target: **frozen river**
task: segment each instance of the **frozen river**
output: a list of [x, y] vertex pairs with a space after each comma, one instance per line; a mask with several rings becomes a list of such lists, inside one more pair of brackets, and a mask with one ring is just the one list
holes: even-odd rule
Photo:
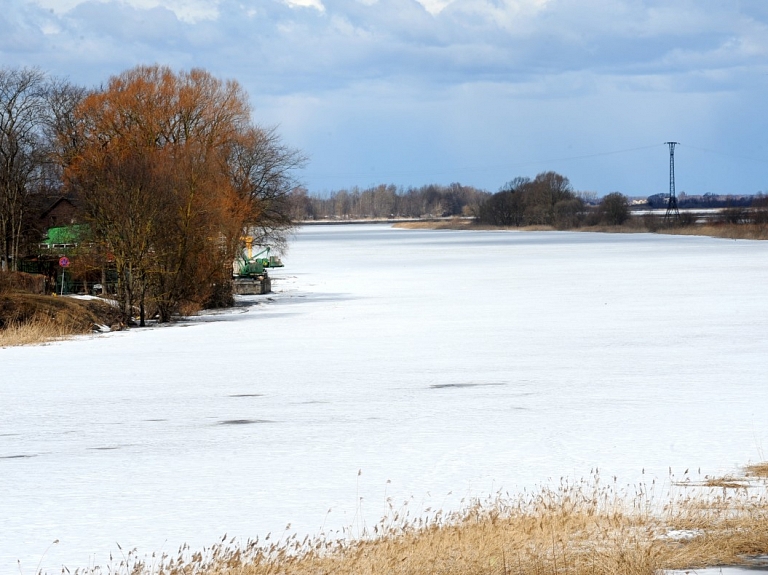
[[668, 481], [668, 473], [719, 474], [768, 457], [768, 242], [621, 234], [412, 231], [369, 225], [301, 228], [276, 277], [274, 296], [250, 298], [230, 313], [202, 317], [184, 325], [95, 336], [43, 346], [0, 349], [0, 573], [32, 573], [50, 542], [59, 539], [42, 561], [50, 571], [104, 563], [118, 548], [174, 552], [183, 541], [195, 548], [215, 543], [225, 533], [245, 539], [290, 528], [308, 534], [348, 527], [353, 534], [373, 525], [384, 513], [388, 496], [398, 508], [407, 500], [413, 514], [426, 507], [456, 509], [463, 498], [517, 490], [565, 477], [586, 477], [594, 467], [624, 483]]

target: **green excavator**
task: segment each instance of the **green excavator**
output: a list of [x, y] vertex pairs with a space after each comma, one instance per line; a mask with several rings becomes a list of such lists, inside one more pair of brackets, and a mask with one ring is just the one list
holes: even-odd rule
[[271, 279], [267, 273], [267, 269], [285, 267], [278, 256], [270, 255], [271, 248], [266, 247], [253, 254], [253, 237], [243, 237], [245, 246], [233, 267], [235, 293], [243, 295], [257, 295], [271, 292]]
[[252, 255], [252, 247], [247, 245], [237, 262], [237, 266], [236, 277], [245, 278], [254, 278], [258, 276], [264, 275], [266, 270], [270, 268], [274, 268], [285, 267], [278, 256], [270, 255], [271, 248], [267, 247], [263, 249], [254, 255]]

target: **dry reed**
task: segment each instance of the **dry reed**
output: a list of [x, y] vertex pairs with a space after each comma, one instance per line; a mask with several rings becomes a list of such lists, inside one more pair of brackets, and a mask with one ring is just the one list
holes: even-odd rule
[[520, 231], [552, 231], [556, 228], [547, 225], [513, 226], [498, 226], [478, 223], [474, 220], [470, 218], [453, 218], [442, 220], [424, 220], [408, 222], [397, 222], [391, 226], [395, 228], [406, 229], [445, 230], [482, 230], [489, 231], [497, 230]]
[[763, 240], [768, 239], [768, 226], [761, 224], [726, 224], [706, 224], [681, 227], [671, 227], [658, 230], [659, 233], [678, 235], [693, 235], [714, 237], [728, 239]]
[[745, 467], [746, 476], [755, 477], [768, 478], [768, 462], [761, 462], [763, 463], [752, 464]]
[[72, 298], [33, 294], [11, 290], [0, 294], [0, 347], [34, 344], [91, 332], [95, 325], [118, 325], [121, 316], [119, 310], [105, 302], [94, 300], [80, 300]]
[[[277, 542], [253, 540], [241, 545], [225, 537], [215, 546], [192, 553], [186, 545], [174, 556], [165, 555], [142, 560], [134, 550], [118, 564], [105, 569], [93, 568], [82, 573], [107, 573], [181, 575], [348, 575], [371, 574], [416, 575], [655, 575], [664, 570], [744, 563], [748, 557], [768, 552], [768, 491], [765, 480], [754, 476], [725, 479], [708, 486], [701, 482], [675, 482], [661, 495], [655, 483], [622, 489], [614, 482], [604, 483], [597, 472], [590, 480], [573, 483], [563, 480], [557, 485], [514, 496], [500, 493], [486, 501], [475, 501], [460, 513], [444, 514], [439, 512], [411, 521], [404, 509], [391, 508], [385, 520], [360, 539], [286, 536]], [[768, 469], [768, 463], [749, 468]]]
[[78, 333], [71, 325], [61, 324], [51, 317], [42, 316], [27, 322], [15, 322], [11, 323], [5, 328], [0, 330], [0, 347], [27, 345], [46, 342], [67, 337]]
[[[705, 236], [728, 239], [768, 240], [768, 226], [763, 224], [739, 224], [719, 223], [697, 224], [686, 226], [664, 226], [660, 220], [650, 229], [645, 220], [638, 218], [632, 218], [624, 224], [619, 226], [601, 225], [594, 225], [572, 228], [566, 231], [601, 233], [646, 233], [651, 232], [660, 234]], [[452, 220], [405, 222], [394, 224], [394, 227], [410, 229], [467, 230], [504, 230], [527, 231], [552, 231], [557, 229], [551, 226], [534, 226], [512, 227], [496, 226], [485, 224], [478, 224], [470, 219], [450, 219]]]

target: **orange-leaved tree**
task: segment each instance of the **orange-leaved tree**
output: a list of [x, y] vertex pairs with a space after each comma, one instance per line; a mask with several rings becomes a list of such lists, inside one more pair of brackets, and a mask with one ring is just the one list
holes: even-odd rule
[[274, 131], [252, 125], [246, 94], [236, 81], [221, 81], [202, 69], [180, 72], [159, 66], [138, 66], [110, 79], [107, 86], [86, 96], [74, 112], [77, 148], [65, 167], [65, 181], [81, 198], [96, 239], [113, 255], [118, 274], [118, 293], [126, 315], [130, 317], [137, 306], [143, 325], [146, 305], [150, 304], [164, 322], [180, 309], [203, 305], [229, 283], [232, 263], [244, 232], [253, 227], [266, 230], [266, 234], [279, 241], [291, 224], [280, 203], [295, 186], [293, 171], [305, 162], [301, 153], [283, 146]]

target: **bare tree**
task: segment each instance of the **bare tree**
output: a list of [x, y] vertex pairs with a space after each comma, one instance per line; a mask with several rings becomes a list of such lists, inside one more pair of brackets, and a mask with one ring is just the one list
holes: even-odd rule
[[599, 213], [603, 222], [609, 225], [621, 225], [629, 219], [630, 215], [629, 203], [628, 198], [619, 192], [612, 192], [603, 198], [599, 206]]
[[294, 174], [306, 164], [307, 159], [304, 154], [283, 144], [274, 128], [262, 128], [250, 125], [233, 143], [229, 159], [229, 167], [234, 187], [242, 202], [241, 213], [243, 228], [242, 232], [247, 232], [259, 243], [268, 243], [281, 248], [285, 245], [286, 232], [291, 228], [291, 193], [300, 186]]
[[47, 105], [44, 132], [59, 172], [72, 163], [74, 157], [85, 144], [78, 129], [78, 120], [76, 116], [76, 110], [88, 94], [88, 90], [62, 79], [54, 78], [50, 82], [47, 92]]
[[24, 223], [32, 194], [40, 182], [45, 155], [41, 130], [45, 118], [47, 82], [45, 74], [36, 69], [7, 69], [0, 69], [0, 269], [17, 269], [24, 228]]
[[555, 172], [550, 171], [538, 174], [534, 180], [523, 177], [518, 177], [504, 185], [501, 190], [482, 203], [477, 210], [479, 221], [494, 225], [514, 226], [529, 225], [549, 225], [564, 229], [579, 226], [584, 216], [584, 201], [574, 192], [567, 178]]

